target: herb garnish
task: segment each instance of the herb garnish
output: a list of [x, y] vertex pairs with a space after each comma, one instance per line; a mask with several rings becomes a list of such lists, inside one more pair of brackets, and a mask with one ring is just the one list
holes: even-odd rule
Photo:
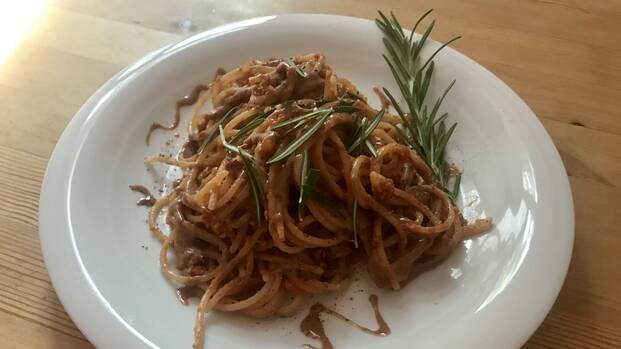
[[226, 112], [223, 116], [219, 118], [213, 128], [209, 133], [198, 149], [197, 153], [200, 154], [205, 148], [218, 134], [219, 130], [219, 126], [224, 125], [233, 114], [237, 111], [238, 107], [233, 107]]
[[250, 132], [255, 128], [265, 121], [265, 119], [275, 111], [275, 107], [267, 111], [257, 114], [254, 119], [249, 122], [236, 132], [235, 135], [228, 141], [232, 144], [236, 144], [238, 140], [240, 140], [246, 136]]
[[314, 124], [299, 134], [295, 140], [274, 154], [266, 163], [270, 164], [278, 162], [286, 158], [290, 155], [294, 153], [320, 129], [328, 118], [328, 117], [334, 113], [341, 112], [352, 113], [358, 111], [357, 108], [350, 106], [335, 106], [335, 107], [324, 109], [317, 109], [289, 120], [287, 120], [272, 126], [271, 129], [277, 129], [298, 123], [294, 128], [297, 128], [301, 123], [305, 123], [311, 120], [316, 120]]
[[445, 191], [454, 199], [459, 186], [459, 180], [455, 180], [452, 191], [448, 189], [450, 176], [446, 167], [444, 158], [446, 145], [456, 126], [456, 122], [447, 128], [445, 122], [447, 114], [438, 115], [440, 106], [455, 81], [451, 82], [444, 92], [436, 101], [432, 109], [428, 109], [425, 101], [434, 69], [433, 59], [440, 50], [461, 37], [455, 37], [440, 46], [425, 61], [421, 56], [422, 50], [435, 24], [433, 20], [417, 41], [414, 37], [414, 33], [421, 21], [432, 12], [429, 10], [418, 19], [408, 37], [396, 17], [391, 13], [389, 18], [379, 11], [380, 18], [375, 21], [384, 34], [383, 41], [390, 57], [383, 55], [396, 81], [407, 108], [407, 113], [401, 108], [392, 94], [384, 87], [383, 92], [388, 96], [401, 119], [401, 125], [393, 124], [400, 136], [412, 149], [416, 150], [433, 172]]
[[293, 67], [294, 67], [298, 75], [302, 77], [302, 78], [306, 78], [308, 75], [307, 73], [294, 63], [293, 59], [289, 57], [285, 57], [287, 58], [283, 58], [283, 60], [288, 66]]
[[262, 222], [263, 212], [263, 203], [264, 193], [258, 173], [261, 169], [256, 164], [253, 159], [252, 155], [245, 150], [238, 147], [227, 142], [224, 136], [222, 125], [219, 125], [219, 132], [222, 144], [228, 150], [233, 153], [237, 154], [241, 157], [248, 180], [250, 184], [255, 203], [257, 223], [260, 226]]

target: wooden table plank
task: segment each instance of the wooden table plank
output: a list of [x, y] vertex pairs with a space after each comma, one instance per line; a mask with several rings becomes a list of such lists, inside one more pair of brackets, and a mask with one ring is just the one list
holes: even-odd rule
[[18, 348], [57, 349], [90, 349], [94, 347], [87, 341], [83, 337], [79, 338], [62, 334], [54, 329], [49, 327], [45, 322], [35, 321], [29, 318], [24, 318], [18, 313], [13, 313], [9, 311], [0, 311], [0, 337], [3, 341], [3, 345], [7, 348]]
[[558, 150], [562, 157], [568, 173], [574, 177], [586, 178], [617, 187], [621, 187], [621, 142], [621, 136], [597, 131], [583, 127], [546, 119], [541, 120], [553, 139]]
[[[0, 121], [0, 144], [29, 153], [43, 157], [45, 163], [50, 155], [57, 140], [65, 126], [81, 105], [96, 89], [119, 70], [122, 66], [66, 53], [53, 49], [25, 43], [0, 67], [0, 110], [2, 114]], [[37, 142], [27, 141], [37, 138]]]
[[53, 7], [49, 7], [46, 11], [44, 20], [40, 22], [26, 38], [26, 42], [39, 44], [39, 45], [79, 56], [126, 66], [149, 51], [179, 40], [180, 36], [150, 29], [139, 26], [99, 18]]
[[122, 0], [94, 1], [72, 0], [51, 0], [30, 31], [5, 62], [0, 63], [0, 265], [0, 336], [9, 348], [92, 348], [67, 316], [53, 290], [43, 264], [38, 238], [37, 215], [39, 190], [46, 163], [60, 134], [72, 116], [92, 93], [115, 73], [147, 52], [187, 35], [225, 23], [262, 15], [290, 12], [330, 13], [373, 18], [377, 9], [395, 10], [408, 26], [426, 9], [433, 7], [438, 24], [434, 39], [445, 40], [456, 33], [464, 36], [455, 47], [490, 69], [520, 94], [539, 116], [559, 149], [570, 178], [576, 209], [576, 237], [574, 254], [566, 282], [553, 309], [524, 348], [621, 348], [621, 270], [615, 267], [621, 247], [621, 216], [616, 205], [621, 192], [621, 1], [537, 0], [525, 1], [459, 0], [389, 1], [321, 0], [312, 2], [259, 0], [251, 1], [154, 0], [129, 2]]

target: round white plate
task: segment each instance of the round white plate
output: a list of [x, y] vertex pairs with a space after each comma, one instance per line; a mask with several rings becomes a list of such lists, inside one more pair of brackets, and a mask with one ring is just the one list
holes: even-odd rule
[[[254, 58], [280, 57], [313, 52], [323, 53], [335, 71], [353, 82], [379, 106], [371, 87], [384, 86], [398, 92], [382, 57], [381, 33], [371, 20], [326, 15], [289, 15], [258, 18], [215, 28], [149, 54], [114, 77], [90, 98], [67, 127], [56, 147], [45, 176], [40, 200], [40, 233], [45, 260], [55, 288], [68, 313], [85, 335], [99, 348], [191, 348], [196, 303], [185, 307], [175, 299], [174, 288], [160, 273], [158, 265], [159, 243], [149, 234], [145, 221], [147, 210], [134, 204], [138, 196], [127, 189], [129, 184], [143, 183], [152, 186], [157, 178], [175, 176], [161, 165], [148, 172], [142, 162], [145, 156], [171, 151], [164, 143], [170, 139], [177, 145], [184, 138], [185, 121], [180, 125], [181, 138], [173, 138], [173, 132], [155, 132], [151, 147], [144, 146], [145, 132], [154, 120], [169, 122], [177, 100], [199, 83], [209, 82], [217, 67], [231, 68]], [[496, 227], [486, 235], [464, 244], [445, 263], [396, 292], [378, 290], [363, 276], [344, 294], [322, 298], [360, 322], [375, 326], [366, 298], [369, 293], [379, 293], [381, 310], [393, 330], [389, 337], [373, 337], [328, 318], [327, 331], [337, 349], [358, 347], [373, 348], [518, 348], [533, 333], [551, 307], [564, 280], [573, 244], [574, 222], [572, 201], [567, 177], [555, 146], [533, 113], [513, 91], [487, 70], [454, 50], [446, 49], [436, 58], [436, 73], [431, 94], [436, 97], [452, 79], [458, 80], [443, 106], [459, 125], [449, 147], [449, 157], [464, 171], [460, 198], [466, 217], [492, 216]], [[313, 342], [298, 332], [303, 313], [292, 319], [252, 320], [236, 314], [213, 313], [208, 316], [206, 348], [295, 348]]]

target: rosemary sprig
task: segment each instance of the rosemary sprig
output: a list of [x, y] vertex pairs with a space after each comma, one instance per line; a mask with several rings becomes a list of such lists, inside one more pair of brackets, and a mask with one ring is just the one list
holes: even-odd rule
[[198, 149], [197, 153], [199, 154], [202, 153], [207, 145], [218, 135], [219, 129], [218, 125], [219, 126], [225, 124], [232, 115], [237, 111], [238, 107], [234, 107], [230, 109], [216, 122], [217, 127], [214, 124], [214, 127], [209, 133]]
[[221, 141], [224, 147], [231, 152], [237, 154], [241, 157], [248, 180], [250, 184], [254, 199], [256, 211], [257, 224], [260, 226], [262, 224], [264, 191], [259, 178], [257, 166], [254, 162], [253, 157], [247, 151], [227, 142], [224, 136], [222, 125], [218, 126]]
[[455, 180], [452, 191], [448, 189], [450, 177], [444, 165], [445, 148], [457, 124], [452, 124], [448, 129], [445, 123], [447, 114], [438, 115], [440, 106], [453, 85], [455, 81], [451, 82], [444, 92], [436, 101], [430, 110], [425, 103], [435, 66], [433, 60], [442, 49], [460, 37], [455, 37], [449, 40], [438, 48], [426, 59], [420, 56], [425, 44], [435, 25], [435, 21], [431, 22], [417, 41], [414, 37], [414, 33], [421, 21], [432, 12], [429, 10], [418, 19], [410, 34], [406, 35], [399, 22], [392, 12], [389, 18], [380, 11], [376, 23], [384, 35], [383, 41], [389, 55], [382, 55], [389, 67], [400, 91], [408, 112], [403, 109], [392, 94], [385, 87], [383, 90], [390, 100], [401, 120], [401, 124], [393, 124], [403, 141], [420, 155], [433, 172], [435, 176], [446, 192], [454, 199], [459, 187], [459, 180]]
[[306, 78], [308, 75], [307, 73], [294, 63], [293, 59], [289, 57], [283, 58], [283, 60], [287, 65], [289, 65], [290, 67], [294, 67], [298, 75], [302, 77], [302, 78]]

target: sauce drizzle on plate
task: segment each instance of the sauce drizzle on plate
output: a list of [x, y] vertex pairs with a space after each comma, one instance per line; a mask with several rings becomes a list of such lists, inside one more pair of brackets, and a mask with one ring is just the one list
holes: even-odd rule
[[130, 185], [129, 188], [133, 191], [143, 194], [143, 197], [139, 198], [136, 204], [139, 206], [145, 206], [149, 207], [154, 205], [156, 201], [156, 200], [152, 195], [147, 188], [141, 185]]
[[170, 126], [165, 126], [159, 123], [155, 122], [151, 125], [148, 131], [145, 140], [145, 144], [149, 145], [150, 136], [154, 130], [159, 129], [173, 130], [178, 126], [180, 119], [180, 111], [182, 107], [192, 105], [196, 103], [202, 91], [208, 90], [209, 86], [200, 84], [196, 86], [189, 95], [185, 96], [181, 99], [176, 102], [176, 107], [173, 122]]
[[320, 318], [321, 313], [329, 314], [367, 333], [378, 336], [386, 336], [390, 334], [390, 329], [387, 323], [381, 315], [379, 308], [377, 295], [369, 295], [369, 301], [373, 308], [377, 324], [379, 329], [374, 330], [361, 325], [354, 321], [320, 303], [312, 305], [307, 316], [303, 320], [300, 325], [300, 329], [304, 335], [310, 338], [319, 340], [321, 343], [321, 347], [316, 347], [309, 344], [304, 344], [303, 348], [310, 349], [333, 349], [334, 347], [327, 336], [322, 322]]

